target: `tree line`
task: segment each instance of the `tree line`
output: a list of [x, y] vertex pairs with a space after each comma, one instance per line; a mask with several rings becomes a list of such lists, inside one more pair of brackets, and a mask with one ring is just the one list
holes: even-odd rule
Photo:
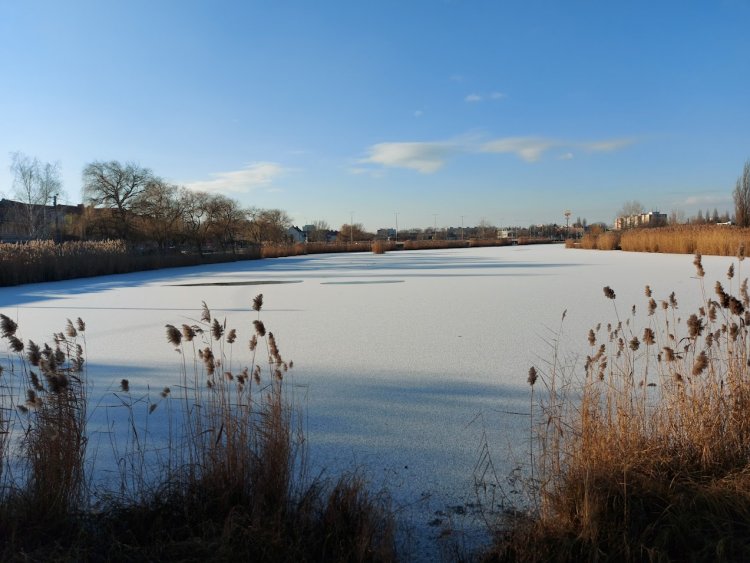
[[[222, 194], [191, 190], [164, 180], [150, 169], [132, 162], [92, 161], [84, 167], [82, 174], [83, 205], [77, 207], [77, 213], [66, 214], [61, 238], [87, 240], [118, 238], [135, 245], [146, 246], [162, 251], [189, 246], [202, 253], [215, 247], [224, 251], [234, 251], [247, 243], [286, 242], [292, 221], [284, 210], [241, 206], [239, 202]], [[22, 225], [25, 239], [54, 238], [55, 224], [50, 219], [57, 211], [56, 201], [62, 185], [59, 165], [46, 163], [15, 152], [11, 155], [14, 195], [23, 205], [16, 207], [14, 221]], [[323, 222], [316, 222], [322, 227], [328, 228]]]

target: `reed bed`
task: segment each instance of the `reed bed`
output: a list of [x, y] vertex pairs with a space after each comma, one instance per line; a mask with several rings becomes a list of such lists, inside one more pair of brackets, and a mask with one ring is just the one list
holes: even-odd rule
[[620, 249], [625, 251], [691, 254], [698, 253], [706, 255], [734, 256], [740, 246], [750, 247], [750, 229], [724, 225], [681, 225], [677, 226], [653, 228], [638, 228], [620, 232], [614, 231], [598, 234], [585, 234], [577, 247], [584, 249], [615, 250]]
[[588, 233], [583, 236], [577, 244], [572, 244], [568, 245], [566, 240], [566, 247], [573, 248], [607, 250], [616, 250], [620, 248], [621, 238], [620, 232], [614, 231], [608, 231], [603, 233]]
[[750, 247], [750, 228], [740, 228], [727, 225], [704, 225], [690, 226], [682, 226], [648, 229], [635, 229], [623, 233], [621, 243], [622, 250], [633, 251], [679, 253], [688, 254], [699, 253], [707, 255], [735, 256], [740, 245]]
[[[204, 304], [201, 319], [194, 324], [166, 325], [168, 345], [180, 352], [179, 375], [175, 384], [162, 390], [157, 400], [137, 396], [124, 379], [115, 395], [121, 402], [130, 431], [123, 444], [112, 443], [121, 479], [112, 489], [102, 489], [95, 479], [95, 460], [87, 455], [88, 386], [85, 365], [85, 324], [79, 319], [54, 336], [53, 345], [21, 341], [15, 321], [0, 315], [0, 330], [9, 347], [9, 363], [0, 385], [0, 478], [0, 556], [3, 560], [230, 561], [396, 561], [393, 516], [386, 495], [370, 493], [361, 474], [348, 474], [335, 479], [311, 478], [307, 472], [304, 434], [287, 385], [294, 364], [282, 357], [277, 339], [261, 321], [262, 294], [253, 299], [252, 333], [240, 344], [240, 336]], [[144, 452], [148, 439], [133, 410], [142, 404], [147, 406], [147, 419], [158, 408], [168, 409], [171, 430], [165, 451]], [[244, 362], [237, 362], [237, 346], [249, 352]]]
[[[0, 286], [10, 286], [158, 269], [176, 267], [323, 253], [356, 252], [377, 252], [381, 248], [388, 251], [451, 248], [461, 248], [471, 246], [506, 246], [510, 241], [492, 239], [488, 240], [454, 241], [406, 241], [402, 243], [381, 240], [332, 243], [313, 242], [309, 243], [252, 245], [233, 251], [204, 253], [160, 252], [145, 252], [131, 247], [119, 240], [55, 243], [51, 241], [31, 241], [24, 243], [0, 243]], [[547, 239], [520, 239], [517, 244], [532, 244], [551, 242]]]
[[132, 272], [164, 268], [252, 259], [260, 257], [260, 250], [256, 247], [245, 248], [238, 252], [226, 252], [201, 255], [195, 254], [144, 252], [128, 247], [123, 241], [119, 240], [56, 243], [52, 241], [39, 240], [22, 243], [0, 243], [0, 286], [8, 286]]
[[696, 311], [680, 311], [675, 293], [657, 298], [646, 285], [644, 307], [619, 308], [613, 288], [604, 287], [604, 297], [613, 303], [613, 320], [592, 327], [587, 336], [588, 355], [583, 366], [574, 364], [560, 352], [557, 338], [551, 342], [551, 361], [532, 367], [527, 375], [531, 390], [532, 475], [527, 484], [529, 508], [505, 520], [493, 549], [484, 556], [489, 561], [734, 561], [750, 559], [750, 405], [750, 298], [747, 279], [739, 283], [740, 268], [730, 264], [726, 280], [706, 288], [700, 254], [695, 260], [702, 303]]

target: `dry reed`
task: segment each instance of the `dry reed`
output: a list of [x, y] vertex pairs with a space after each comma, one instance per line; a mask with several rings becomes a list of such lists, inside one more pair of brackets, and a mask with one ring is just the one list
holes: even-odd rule
[[[294, 364], [282, 356], [278, 340], [260, 319], [264, 297], [257, 295], [249, 307], [257, 313], [248, 341], [249, 361], [240, 369], [232, 353], [241, 340], [239, 333], [214, 316], [204, 302], [199, 322], [166, 327], [166, 342], [181, 352], [179, 384], [161, 388], [156, 401], [140, 396], [127, 379], [121, 379], [116, 395], [127, 413], [129, 433], [124, 448], [113, 442], [113, 453], [121, 475], [117, 490], [94, 489], [85, 470], [95, 462], [86, 458], [87, 387], [84, 368], [85, 323], [68, 321], [63, 332], [55, 333], [53, 345], [21, 342], [15, 320], [0, 314], [0, 333], [10, 346], [12, 363], [0, 382], [0, 440], [0, 559], [5, 560], [112, 560], [395, 561], [394, 520], [387, 496], [370, 493], [360, 475], [344, 475], [336, 480], [310, 479], [306, 471], [305, 438], [286, 383]], [[146, 422], [161, 404], [167, 410], [170, 432], [167, 443], [149, 451], [148, 426], [138, 425], [134, 409], [145, 405]], [[181, 414], [181, 424], [172, 427], [172, 408]]]
[[727, 225], [681, 225], [669, 227], [633, 229], [621, 232], [611, 231], [600, 234], [585, 234], [578, 247], [585, 249], [613, 250], [619, 248], [625, 251], [674, 253], [687, 254], [699, 253], [706, 255], [736, 256], [739, 247], [750, 247], [750, 230]]
[[583, 380], [578, 380], [558, 357], [556, 343], [554, 357], [545, 370], [538, 366], [539, 381], [529, 381], [538, 399], [532, 412], [541, 423], [534, 428], [534, 479], [530, 487], [531, 510], [513, 519], [488, 556], [487, 560], [540, 561], [616, 560], [621, 561], [736, 561], [750, 558], [750, 375], [748, 364], [750, 307], [747, 284], [734, 281], [734, 266], [730, 267], [726, 289], [718, 282], [710, 294], [704, 286], [700, 255], [695, 258], [703, 304], [692, 314], [681, 313], [674, 292], [658, 302], [647, 285], [644, 317], [639, 317], [634, 306], [626, 316], [617, 308], [615, 291], [607, 287], [603, 293], [613, 303], [614, 321], [591, 328], [587, 338], [590, 352], [585, 361]]
[[260, 249], [254, 246], [244, 249], [240, 252], [215, 253], [206, 255], [174, 253], [169, 254], [149, 253], [130, 248], [121, 240], [55, 243], [51, 241], [36, 240], [23, 243], [0, 243], [0, 286], [7, 286], [131, 272], [163, 268], [251, 259], [260, 257]]

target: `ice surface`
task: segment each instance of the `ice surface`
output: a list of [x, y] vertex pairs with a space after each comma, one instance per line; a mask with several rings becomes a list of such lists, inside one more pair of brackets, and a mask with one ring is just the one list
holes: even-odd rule
[[[291, 379], [296, 400], [303, 409], [313, 467], [333, 472], [359, 467], [365, 470], [375, 486], [386, 485], [414, 533], [411, 544], [415, 557], [432, 558], [431, 543], [449, 524], [472, 542], [481, 528], [475, 513], [474, 471], [485, 431], [499, 478], [527, 460], [529, 390], [525, 378], [529, 367], [550, 358], [548, 344], [558, 331], [563, 310], [568, 310], [561, 338], [565, 353], [586, 358], [588, 328], [614, 320], [613, 304], [603, 297], [602, 286], [609, 285], [617, 292], [619, 313], [628, 313], [632, 304], [645, 309], [644, 285], [649, 284], [659, 300], [676, 290], [681, 310], [693, 313], [701, 290], [690, 256], [573, 250], [557, 245], [391, 252], [383, 255], [365, 254], [314, 255], [147, 272], [0, 289], [0, 312], [18, 320], [22, 338], [43, 341], [64, 327], [66, 317], [85, 319], [89, 375], [94, 384], [91, 403], [109, 404], [121, 377], [156, 390], [177, 383], [180, 359], [165, 339], [164, 324], [191, 324], [200, 317], [201, 301], [240, 333], [234, 357], [243, 359], [254, 316], [249, 311], [253, 295], [264, 293], [263, 321], [277, 338], [283, 356], [296, 364]], [[724, 277], [731, 258], [704, 257], [707, 284]]]

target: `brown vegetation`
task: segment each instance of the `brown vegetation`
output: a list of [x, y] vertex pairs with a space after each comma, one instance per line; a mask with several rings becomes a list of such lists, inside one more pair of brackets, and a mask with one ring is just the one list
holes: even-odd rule
[[[254, 332], [243, 346], [251, 355], [245, 368], [234, 369], [232, 358], [237, 332], [212, 315], [205, 303], [200, 322], [193, 325], [167, 326], [167, 341], [185, 357], [177, 385], [163, 389], [157, 402], [148, 397], [134, 397], [129, 382], [124, 379], [115, 395], [121, 401], [130, 430], [123, 450], [113, 443], [121, 480], [115, 491], [95, 488], [93, 474], [85, 472], [97, 461], [86, 456], [87, 386], [84, 363], [84, 324], [80, 319], [56, 335], [53, 346], [23, 343], [17, 335], [17, 324], [7, 316], [0, 316], [0, 330], [12, 353], [0, 390], [0, 556], [4, 560], [230, 561], [395, 561], [394, 521], [386, 496], [370, 494], [361, 475], [345, 475], [335, 480], [310, 479], [305, 470], [305, 437], [285, 390], [293, 363], [282, 358], [276, 339], [258, 317], [253, 320]], [[143, 402], [149, 417], [159, 405], [179, 415], [166, 444], [153, 452], [144, 451], [148, 439], [135, 421], [134, 408]], [[260, 312], [263, 302], [262, 294], [253, 299], [253, 310]], [[147, 467], [146, 459], [159, 461], [159, 468]]]
[[577, 247], [585, 249], [613, 250], [618, 248], [625, 251], [692, 254], [697, 252], [706, 255], [734, 256], [740, 246], [750, 247], [750, 228], [745, 229], [727, 225], [680, 225], [671, 227], [651, 228], [641, 228], [622, 231], [611, 231], [599, 234], [585, 234]]
[[123, 241], [115, 240], [92, 242], [68, 242], [57, 244], [48, 240], [44, 241], [38, 240], [25, 243], [0, 243], [0, 286], [7, 286], [131, 272], [173, 267], [260, 258], [259, 246], [251, 245], [237, 252], [203, 254], [173, 252], [168, 254], [154, 252], [146, 252], [129, 248]]
[[748, 365], [750, 307], [747, 280], [737, 283], [733, 264], [727, 273], [726, 289], [718, 282], [706, 293], [700, 255], [695, 260], [703, 297], [701, 306], [693, 314], [681, 313], [674, 292], [658, 302], [647, 285], [644, 316], [638, 316], [634, 305], [626, 316], [617, 308], [615, 290], [605, 286], [604, 294], [614, 305], [614, 321], [591, 328], [587, 336], [590, 352], [585, 363], [585, 378], [576, 377], [553, 344], [553, 358], [546, 369], [536, 365], [527, 379], [532, 388], [533, 478], [529, 484], [530, 509], [511, 518], [486, 560], [515, 561], [737, 561], [750, 559], [750, 393], [750, 369]]
[[680, 226], [652, 229], [636, 229], [624, 232], [621, 241], [621, 249], [628, 251], [657, 252], [691, 254], [696, 253], [711, 255], [735, 256], [740, 245], [750, 246], [750, 229], [738, 228], [726, 225], [706, 225], [694, 226], [684, 225]]

